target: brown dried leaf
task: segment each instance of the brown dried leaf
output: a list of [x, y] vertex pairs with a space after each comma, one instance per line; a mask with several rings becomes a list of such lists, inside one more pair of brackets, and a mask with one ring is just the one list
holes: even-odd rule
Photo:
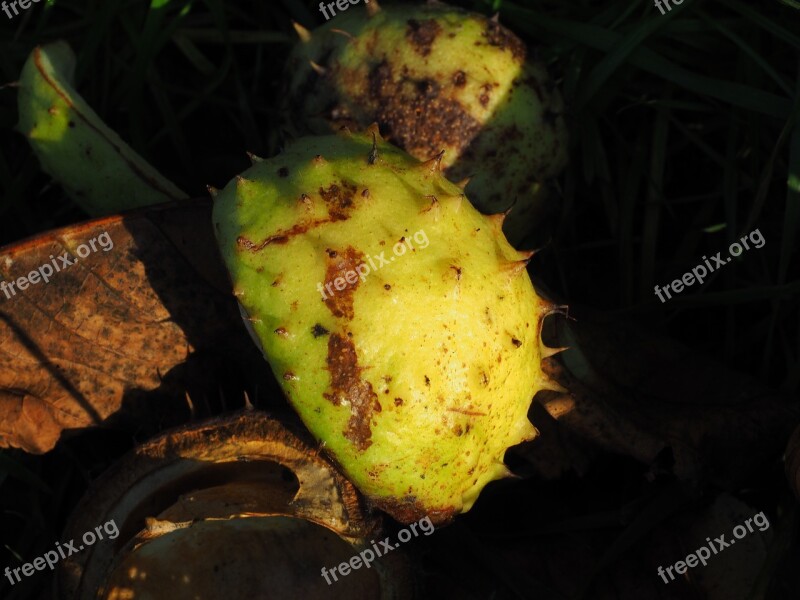
[[[47, 264], [63, 265], [60, 256], [67, 252], [78, 262], [52, 275], [48, 284], [40, 280], [23, 291], [0, 293], [0, 447], [18, 447], [37, 454], [51, 450], [65, 430], [101, 424], [124, 405], [135, 406], [153, 390], [182, 396], [195, 370], [185, 366], [193, 359], [206, 360], [209, 353], [229, 358], [253, 353], [252, 345], [245, 335], [220, 262], [210, 223], [210, 204], [193, 200], [101, 219], [57, 230], [0, 250], [0, 275], [8, 283]], [[95, 251], [80, 259], [77, 248], [107, 232], [113, 244], [96, 242]]]

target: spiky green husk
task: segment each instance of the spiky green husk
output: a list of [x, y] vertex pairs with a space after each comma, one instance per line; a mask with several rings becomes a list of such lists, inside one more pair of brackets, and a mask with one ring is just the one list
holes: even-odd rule
[[[439, 523], [469, 509], [486, 483], [508, 474], [502, 458], [507, 447], [536, 436], [526, 415], [533, 395], [549, 383], [541, 370], [540, 324], [550, 306], [536, 295], [525, 268], [531, 253], [519, 253], [503, 238], [501, 216], [485, 217], [473, 208], [460, 189], [440, 175], [438, 158], [423, 164], [378, 138], [344, 133], [338, 136], [305, 138], [292, 143], [281, 156], [257, 163], [215, 195], [214, 223], [222, 253], [247, 320], [286, 395], [309, 429], [364, 494], [400, 521], [411, 522], [426, 514]], [[346, 276], [363, 264], [377, 267], [360, 279]]]
[[298, 129], [320, 133], [346, 125], [356, 130], [377, 121], [386, 138], [421, 160], [445, 150], [443, 164], [452, 182], [472, 176], [467, 191], [480, 210], [489, 213], [502, 212], [516, 205], [505, 229], [516, 240], [530, 221], [542, 183], [560, 172], [566, 161], [567, 140], [563, 102], [542, 64], [526, 59], [526, 46], [513, 33], [486, 17], [441, 4], [418, 6], [386, 6], [371, 17], [360, 7], [352, 8], [300, 40], [289, 61], [291, 83], [286, 105]]

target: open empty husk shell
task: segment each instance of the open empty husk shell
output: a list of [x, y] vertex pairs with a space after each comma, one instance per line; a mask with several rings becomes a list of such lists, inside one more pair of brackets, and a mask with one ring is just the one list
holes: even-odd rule
[[331, 567], [351, 559], [380, 532], [380, 521], [368, 513], [356, 489], [307, 440], [259, 411], [250, 411], [165, 433], [135, 449], [95, 483], [73, 513], [64, 538], [80, 540], [82, 535], [113, 519], [120, 534], [114, 539], [105, 538], [68, 557], [60, 566], [57, 597], [66, 600], [124, 600], [250, 598], [340, 598], [388, 599], [413, 597], [408, 561], [399, 549], [329, 585], [321, 575], [321, 567]]

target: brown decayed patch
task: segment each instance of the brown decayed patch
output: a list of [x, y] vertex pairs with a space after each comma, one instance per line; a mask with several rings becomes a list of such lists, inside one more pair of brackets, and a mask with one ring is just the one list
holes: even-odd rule
[[[325, 281], [323, 285], [327, 290], [329, 284], [333, 294], [326, 298], [324, 302], [334, 316], [350, 320], [354, 317], [353, 302], [353, 295], [361, 281], [358, 277], [354, 283], [347, 282], [345, 276], [349, 271], [354, 271], [358, 265], [364, 262], [364, 254], [349, 246], [343, 251], [339, 252], [328, 250], [326, 259], [327, 263]], [[345, 287], [339, 291], [334, 284], [337, 278], [344, 280]]]
[[341, 186], [333, 183], [328, 189], [320, 188], [319, 193], [327, 205], [331, 220], [336, 221], [346, 220], [349, 216], [349, 212], [353, 206], [353, 201], [356, 190], [356, 186], [348, 182], [342, 182]]
[[431, 52], [431, 46], [438, 36], [442, 29], [437, 21], [430, 19], [419, 21], [415, 19], [409, 19], [407, 23], [406, 37], [417, 53], [423, 56], [428, 56]]
[[390, 65], [384, 61], [371, 69], [369, 76], [368, 96], [376, 119], [381, 125], [387, 138], [417, 157], [430, 158], [445, 148], [455, 148], [458, 152], [468, 146], [481, 129], [481, 125], [456, 98], [447, 95], [440, 84], [431, 79], [414, 80], [404, 75], [396, 80]]
[[467, 77], [466, 73], [462, 70], [458, 70], [453, 76], [452, 80], [453, 84], [457, 87], [462, 87], [466, 85]]
[[322, 395], [338, 407], [346, 400], [350, 402], [351, 416], [344, 434], [360, 451], [366, 450], [371, 444], [371, 421], [374, 413], [381, 410], [377, 395], [368, 381], [362, 380], [360, 376], [363, 368], [358, 366], [358, 361], [354, 343], [347, 337], [334, 332], [328, 340], [327, 368], [331, 376], [330, 391]]
[[253, 252], [257, 252], [269, 245], [274, 244], [282, 245], [287, 243], [295, 236], [307, 233], [311, 229], [327, 223], [342, 221], [349, 218], [349, 214], [354, 205], [353, 201], [355, 194], [356, 186], [347, 182], [342, 182], [341, 186], [333, 183], [328, 189], [320, 188], [319, 192], [328, 207], [329, 217], [324, 219], [315, 219], [301, 222], [286, 230], [280, 230], [276, 233], [267, 237], [261, 242], [257, 244], [245, 236], [238, 236], [237, 243], [240, 247]]
[[274, 244], [282, 245], [288, 243], [291, 238], [305, 233], [309, 230], [334, 220], [333, 219], [316, 219], [311, 221], [301, 222], [287, 230], [279, 230], [277, 233], [267, 237], [262, 242], [257, 244], [244, 236], [237, 237], [237, 243], [240, 247], [253, 252], [257, 252], [269, 245]]
[[509, 50], [512, 54], [514, 58], [520, 62], [524, 62], [526, 55], [526, 48], [524, 43], [515, 35], [510, 31], [498, 23], [491, 21], [487, 21], [487, 27], [483, 34], [486, 39], [488, 44], [503, 50]]
[[400, 499], [388, 498], [371, 498], [372, 502], [382, 510], [388, 513], [399, 522], [407, 524], [419, 521], [427, 516], [434, 525], [443, 525], [451, 522], [455, 517], [457, 513], [455, 507], [427, 508], [412, 495], [408, 495]]

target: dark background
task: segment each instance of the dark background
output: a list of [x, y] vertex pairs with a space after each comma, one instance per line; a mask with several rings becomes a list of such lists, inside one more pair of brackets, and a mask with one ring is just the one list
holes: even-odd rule
[[[590, 306], [646, 325], [796, 398], [800, 384], [800, 283], [800, 128], [796, 125], [800, 104], [800, 4], [793, 1], [687, 0], [663, 17], [650, 2], [571, 0], [476, 1], [455, 3], [488, 14], [500, 12], [500, 21], [523, 37], [561, 85], [569, 109], [570, 165], [556, 183], [558, 208], [550, 242], [533, 260], [529, 271], [552, 293], [570, 304]], [[268, 157], [281, 150], [282, 68], [295, 37], [291, 19], [311, 28], [325, 21], [314, 4], [298, 0], [151, 0], [58, 0], [36, 4], [11, 22], [0, 12], [0, 165], [0, 245], [86, 218], [41, 171], [24, 138], [11, 130], [16, 122], [16, 78], [34, 45], [65, 38], [78, 53], [77, 88], [98, 114], [164, 175], [193, 196], [205, 196], [207, 183], [220, 187], [249, 164], [245, 151]], [[48, 460], [34, 459], [12, 452], [0, 453], [1, 566], [20, 556], [30, 558], [36, 540], [56, 541], [65, 518], [86, 484], [133, 441], [101, 436], [62, 444]], [[693, 286], [664, 305], [653, 296], [653, 285], [665, 285], [730, 244], [758, 227], [767, 245], [744, 252], [701, 287]], [[639, 467], [619, 458], [609, 458], [600, 472], [576, 484], [576, 493], [596, 492], [598, 506], [618, 505], [626, 499], [599, 492], [610, 480], [623, 487], [640, 476]], [[776, 461], [775, 471], [753, 485], [775, 507], [788, 493]], [[766, 572], [771, 598], [788, 598], [789, 585], [780, 572]], [[498, 582], [498, 597], [519, 597], [519, 593]], [[777, 559], [796, 554], [796, 546], [786, 546]]]

